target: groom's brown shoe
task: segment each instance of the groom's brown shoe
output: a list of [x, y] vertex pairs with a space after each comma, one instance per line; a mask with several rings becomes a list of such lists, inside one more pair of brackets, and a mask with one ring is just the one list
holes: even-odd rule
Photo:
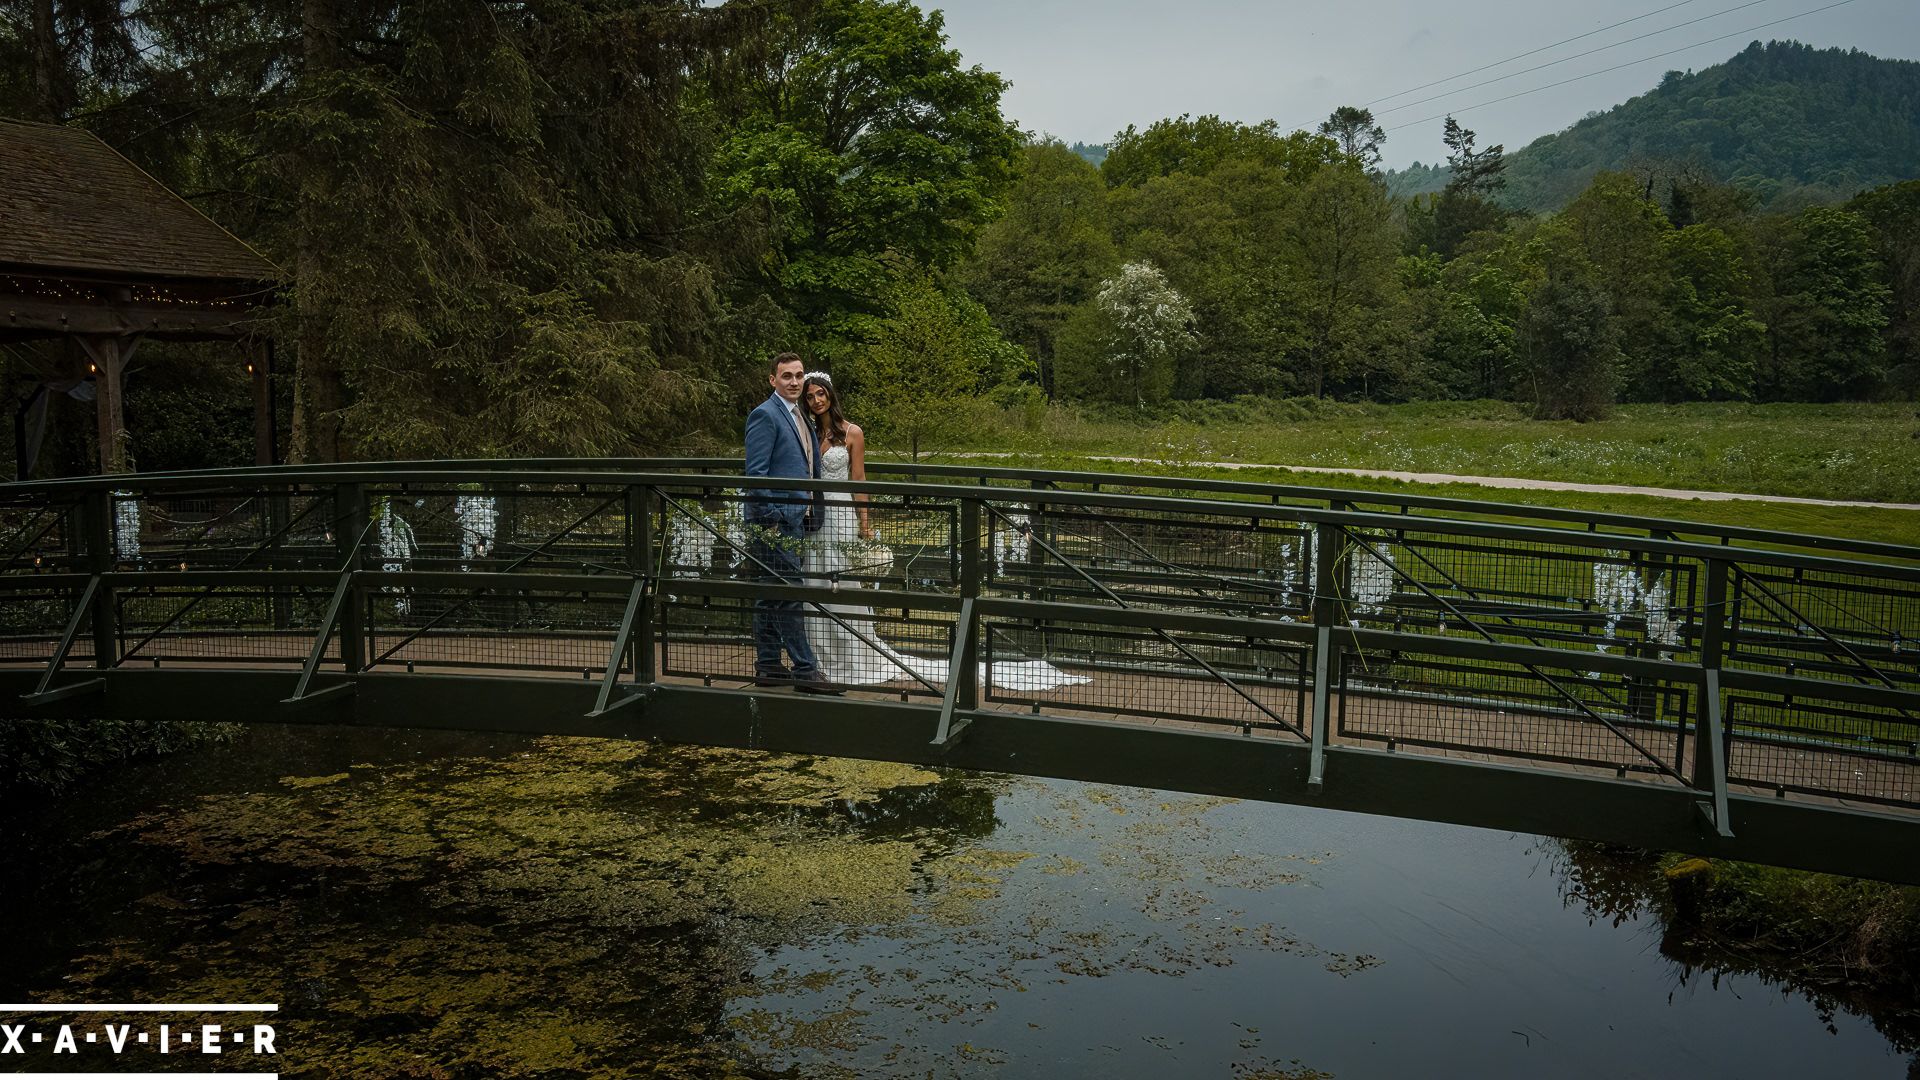
[[844, 689], [835, 685], [820, 672], [816, 670], [805, 674], [795, 674], [791, 681], [795, 689], [804, 693], [835, 696], [844, 694]]

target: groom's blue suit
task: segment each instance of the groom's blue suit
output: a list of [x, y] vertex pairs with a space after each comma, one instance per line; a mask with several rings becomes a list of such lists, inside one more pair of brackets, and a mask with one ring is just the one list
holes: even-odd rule
[[[769, 569], [759, 572], [761, 581], [800, 585], [801, 545], [807, 533], [818, 527], [822, 518], [822, 494], [791, 490], [749, 489], [744, 516], [750, 528], [749, 552]], [[819, 442], [811, 423], [796, 424], [787, 402], [776, 393], [748, 414], [745, 439], [745, 476], [818, 479]], [[783, 647], [792, 661], [792, 676], [803, 679], [818, 670], [816, 660], [805, 634], [801, 601], [756, 599], [753, 619], [757, 676], [778, 675], [785, 670], [780, 654]]]

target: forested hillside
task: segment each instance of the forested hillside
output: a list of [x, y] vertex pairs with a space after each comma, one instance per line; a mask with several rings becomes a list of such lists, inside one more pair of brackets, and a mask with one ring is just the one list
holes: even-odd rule
[[[1754, 43], [1726, 62], [1692, 73], [1669, 71], [1658, 87], [1556, 134], [1544, 135], [1508, 157], [1505, 205], [1535, 212], [1565, 207], [1600, 171], [1651, 162], [1696, 168], [1705, 175], [1755, 193], [1763, 206], [1797, 207], [1844, 200], [1864, 189], [1920, 176], [1920, 63], [1880, 59], [1856, 50], [1820, 49], [1793, 42]], [[1388, 176], [1389, 187], [1397, 196], [1438, 191], [1448, 180], [1444, 168], [1416, 165]]]
[[[1006, 82], [955, 51], [938, 12], [888, 0], [694, 6], [682, 0], [280, 0], [238, 7], [187, 0], [57, 0], [20, 9], [25, 34], [0, 37], [0, 106], [14, 117], [90, 129], [286, 269], [273, 327], [296, 459], [593, 453], [722, 448], [738, 439], [741, 410], [766, 392], [765, 358], [790, 348], [831, 373], [880, 446], [931, 446], [978, 408], [1039, 409], [1058, 399], [1149, 410], [1167, 401], [1303, 395], [1356, 401], [1509, 397], [1548, 417], [1597, 417], [1616, 401], [1816, 400], [1912, 394], [1919, 381], [1920, 182], [1884, 186], [1845, 205], [1800, 206], [1783, 186], [1770, 206], [1673, 156], [1707, 146], [1744, 179], [1771, 159], [1794, 162], [1797, 192], [1846, 193], [1913, 158], [1915, 66], [1787, 45], [1759, 48], [1616, 109], [1650, 132], [1629, 138], [1607, 117], [1510, 158], [1449, 121], [1448, 183], [1439, 194], [1397, 200], [1377, 170], [1383, 130], [1363, 108], [1340, 108], [1310, 132], [1189, 115], [1127, 128], [1101, 147], [1029, 144], [1000, 104]], [[244, 440], [248, 391], [241, 365], [192, 345], [150, 342], [127, 389], [137, 468], [223, 464]], [[25, 342], [0, 351], [16, 402], [75, 364], [56, 342]], [[92, 406], [60, 395], [44, 469], [85, 468]], [[1557, 215], [1515, 214], [1505, 204], [1538, 199], [1550, 149]], [[1618, 151], [1623, 170], [1592, 171]], [[1816, 117], [1837, 134], [1807, 135]]]

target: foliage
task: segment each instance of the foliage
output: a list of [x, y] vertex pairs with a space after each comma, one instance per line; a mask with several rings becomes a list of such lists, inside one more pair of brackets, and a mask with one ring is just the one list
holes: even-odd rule
[[1443, 121], [1443, 143], [1449, 148], [1448, 165], [1449, 176], [1446, 190], [1450, 193], [1484, 199], [1495, 197], [1505, 185], [1504, 145], [1498, 144], [1475, 150], [1476, 133], [1459, 125], [1450, 114]]
[[1887, 359], [1893, 370], [1893, 382], [1909, 397], [1920, 396], [1920, 180], [1912, 180], [1860, 194], [1846, 206], [1866, 220], [1872, 233], [1888, 296], [1888, 320], [1885, 333]]
[[1368, 172], [1377, 171], [1381, 158], [1381, 147], [1385, 140], [1385, 130], [1376, 122], [1371, 110], [1362, 107], [1342, 106], [1337, 108], [1319, 125], [1318, 134], [1332, 138], [1343, 154], [1352, 159]]
[[1594, 283], [1604, 292], [1614, 329], [1623, 344], [1621, 381], [1637, 399], [1651, 397], [1667, 349], [1664, 300], [1671, 288], [1664, 244], [1670, 226], [1660, 208], [1648, 199], [1631, 177], [1621, 173], [1603, 173], [1555, 219], [1567, 240], [1563, 248], [1595, 269]]
[[1403, 375], [1406, 329], [1396, 271], [1397, 238], [1383, 187], [1352, 162], [1318, 170], [1302, 187], [1288, 235], [1294, 300], [1304, 333], [1300, 355], [1306, 393], [1323, 397], [1336, 382], [1365, 396], [1383, 391], [1390, 395]]
[[1183, 114], [1180, 118], [1157, 121], [1142, 131], [1130, 125], [1111, 140], [1100, 171], [1111, 187], [1137, 187], [1154, 178], [1184, 174], [1202, 177], [1231, 162], [1243, 162], [1267, 166], [1299, 179], [1333, 160], [1340, 150], [1331, 138], [1299, 132], [1283, 135], [1273, 120], [1247, 125], [1207, 115], [1196, 118]]
[[982, 231], [975, 253], [962, 270], [969, 291], [991, 311], [996, 325], [1035, 359], [1042, 388], [1053, 389], [1055, 342], [1070, 312], [1091, 298], [1102, 280], [1118, 266], [1119, 256], [1112, 239], [1106, 191], [1097, 170], [1081, 156], [1053, 141], [1023, 147], [1020, 176], [1006, 201], [1006, 212]]
[[240, 725], [228, 723], [184, 723], [98, 719], [0, 719], [0, 797], [64, 792], [88, 774], [115, 763], [231, 740], [240, 732]]
[[766, 204], [773, 214], [777, 252], [776, 295], [810, 340], [827, 348], [861, 337], [862, 316], [879, 314], [877, 300], [886, 291], [886, 253], [897, 252], [928, 268], [945, 269], [965, 253], [1013, 178], [1020, 146], [1016, 127], [1001, 116], [998, 100], [1006, 85], [1000, 75], [964, 66], [945, 38], [942, 16], [896, 0], [816, 0], [775, 13], [752, 53], [742, 107], [724, 117], [731, 129], [714, 162], [714, 184], [723, 207]]
[[993, 327], [984, 308], [963, 293], [946, 288], [930, 275], [909, 272], [890, 291], [892, 313], [875, 326], [873, 343], [849, 355], [844, 383], [849, 405], [867, 429], [896, 446], [904, 446], [912, 459], [952, 441], [972, 420], [971, 399], [1024, 382], [1032, 373], [1030, 361], [1020, 348], [1005, 341]]
[[1613, 405], [1619, 380], [1620, 355], [1617, 332], [1608, 311], [1608, 299], [1589, 263], [1555, 256], [1547, 262], [1544, 278], [1531, 292], [1521, 325], [1520, 354], [1529, 374], [1537, 419], [1604, 420]]
[[1762, 397], [1791, 400], [1833, 400], [1858, 396], [1876, 386], [1884, 374], [1885, 342], [1881, 334], [1888, 323], [1889, 290], [1883, 279], [1867, 223], [1859, 214], [1836, 208], [1812, 207], [1791, 219], [1771, 219], [1758, 238], [1771, 286], [1760, 313], [1768, 328], [1768, 353], [1757, 377]]
[[1757, 192], [1764, 205], [1788, 210], [1847, 197], [1860, 189], [1911, 178], [1920, 164], [1920, 62], [1879, 59], [1856, 50], [1818, 49], [1795, 42], [1755, 42], [1725, 63], [1664, 80], [1658, 87], [1555, 135], [1543, 136], [1509, 157], [1507, 203], [1536, 212], [1564, 206], [1601, 171], [1622, 169], [1644, 160], [1696, 163], [1711, 176]]
[[1104, 144], [1090, 144], [1076, 141], [1067, 147], [1071, 152], [1081, 157], [1090, 164], [1097, 168], [1103, 163], [1108, 153], [1108, 147]]
[[1062, 350], [1059, 375], [1062, 391], [1073, 397], [1134, 404], [1138, 408], [1167, 399], [1178, 359], [1195, 345], [1193, 307], [1179, 291], [1168, 284], [1165, 274], [1147, 262], [1125, 264], [1115, 276], [1105, 281], [1091, 304], [1082, 307], [1085, 314], [1069, 321], [1071, 348]]
[[1665, 304], [1672, 317], [1674, 341], [1657, 369], [1645, 375], [1656, 396], [1669, 400], [1718, 400], [1747, 398], [1753, 394], [1755, 360], [1764, 346], [1766, 328], [1746, 306], [1752, 282], [1731, 238], [1713, 225], [1695, 224], [1663, 235], [1664, 255], [1671, 271]]

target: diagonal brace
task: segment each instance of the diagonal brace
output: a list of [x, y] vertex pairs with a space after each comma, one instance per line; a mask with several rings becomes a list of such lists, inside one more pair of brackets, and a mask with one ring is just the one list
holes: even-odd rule
[[67, 625], [52, 657], [34, 690], [23, 698], [36, 699], [47, 693], [56, 674], [62, 666], [76, 639], [81, 626], [91, 610], [95, 596], [101, 585], [101, 576], [97, 574], [90, 577], [75, 605]]
[[637, 618], [644, 607], [652, 582], [651, 577], [640, 577], [633, 582], [624, 614], [614, 641], [608, 664], [604, 672], [594, 709], [586, 715], [592, 717], [606, 713], [618, 680], [621, 665], [629, 646]]
[[370, 519], [357, 536], [344, 561], [333, 595], [325, 612], [294, 692], [285, 702], [290, 704], [298, 703], [308, 696], [308, 687], [323, 658], [337, 625], [341, 611], [352, 588], [359, 550], [374, 522]]
[[944, 749], [952, 745], [971, 721], [962, 717], [956, 726], [954, 715], [959, 699], [963, 680], [974, 675], [976, 664], [975, 658], [974, 611], [975, 598], [966, 596], [963, 600], [957, 624], [953, 649], [950, 660], [948, 678], [944, 692], [936, 732], [930, 744]]

